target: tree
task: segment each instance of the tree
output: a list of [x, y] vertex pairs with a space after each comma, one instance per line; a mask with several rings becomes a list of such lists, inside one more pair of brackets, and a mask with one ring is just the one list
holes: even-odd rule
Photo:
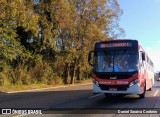
[[[122, 12], [119, 5], [117, 0], [53, 0], [1, 0], [0, 3], [0, 66], [0, 72], [7, 66], [13, 70], [18, 70], [32, 76], [38, 76], [35, 78], [42, 77], [38, 79], [45, 79], [42, 81], [46, 82], [46, 80], [50, 81], [51, 80], [43, 77], [51, 77], [59, 76], [56, 78], [62, 77], [65, 83], [73, 83], [77, 80], [80, 80], [84, 77], [89, 76], [91, 72], [91, 68], [88, 64], [87, 59], [88, 52], [92, 50], [95, 43], [99, 41], [115, 38], [119, 35], [124, 33], [123, 29], [119, 25], [119, 17], [121, 16]], [[45, 68], [41, 70], [38, 68]], [[40, 75], [35, 75], [38, 73]], [[40, 82], [43, 80], [39, 80]]]
[[118, 23], [120, 15], [121, 15], [122, 11], [121, 11], [117, 1], [115, 0], [103, 0], [99, 1], [95, 0], [76, 0], [75, 3], [77, 10], [78, 17], [77, 18], [76, 37], [75, 39], [77, 44], [76, 45], [77, 54], [78, 58], [77, 65], [74, 66], [77, 66], [77, 73], [79, 73], [78, 78], [79, 79], [81, 73], [85, 73], [86, 69], [88, 72], [90, 68], [87, 63], [87, 59], [88, 51], [92, 50], [93, 47], [96, 42], [99, 41], [105, 40], [112, 37], [116, 37], [116, 32], [114, 33], [113, 34], [114, 30], [120, 30]]

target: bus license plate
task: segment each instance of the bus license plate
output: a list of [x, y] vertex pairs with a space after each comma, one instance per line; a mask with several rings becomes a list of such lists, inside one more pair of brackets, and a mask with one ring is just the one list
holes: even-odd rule
[[109, 88], [109, 91], [117, 91], [117, 88]]

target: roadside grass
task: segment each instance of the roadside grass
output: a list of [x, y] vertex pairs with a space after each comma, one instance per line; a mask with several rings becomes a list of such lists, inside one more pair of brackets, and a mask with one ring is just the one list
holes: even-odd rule
[[92, 83], [92, 79], [90, 77], [90, 79], [78, 81], [74, 81], [76, 82], [73, 84], [65, 84], [53, 85], [39, 84], [24, 85], [14, 85], [0, 86], [0, 92], [4, 92], [4, 93], [16, 91], [22, 91], [35, 89], [48, 88], [60, 86], [70, 86], [78, 84]]

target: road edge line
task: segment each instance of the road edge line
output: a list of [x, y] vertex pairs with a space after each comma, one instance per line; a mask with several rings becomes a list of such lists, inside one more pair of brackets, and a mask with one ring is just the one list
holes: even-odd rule
[[88, 85], [93, 83], [83, 83], [85, 84], [80, 84], [74, 85], [76, 84], [67, 86], [62, 86], [52, 87], [46, 88], [32, 89], [28, 90], [16, 91], [4, 92], [9, 94], [18, 93], [27, 92], [38, 91], [48, 89], [55, 89], [68, 87], [79, 86]]

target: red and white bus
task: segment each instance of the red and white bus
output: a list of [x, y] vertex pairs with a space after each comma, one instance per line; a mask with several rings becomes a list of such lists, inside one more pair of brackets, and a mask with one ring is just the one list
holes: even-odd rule
[[[95, 45], [94, 51], [89, 52], [88, 60], [89, 64], [93, 65], [93, 93], [104, 93], [106, 97], [108, 97], [113, 94], [138, 94], [140, 98], [144, 98], [146, 90], [152, 91], [151, 90], [152, 86], [154, 83], [154, 68], [153, 63], [148, 56], [137, 40], [111, 40], [107, 41], [97, 42]], [[93, 63], [91, 63], [91, 59], [93, 59]], [[92, 56], [93, 54], [94, 52], [94, 56]]]

